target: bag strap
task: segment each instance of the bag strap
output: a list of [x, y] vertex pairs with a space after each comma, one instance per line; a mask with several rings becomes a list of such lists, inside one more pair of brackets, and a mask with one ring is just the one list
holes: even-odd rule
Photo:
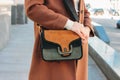
[[79, 21], [82, 25], [84, 22], [84, 1], [83, 0], [79, 0], [79, 5], [80, 3], [79, 10]]

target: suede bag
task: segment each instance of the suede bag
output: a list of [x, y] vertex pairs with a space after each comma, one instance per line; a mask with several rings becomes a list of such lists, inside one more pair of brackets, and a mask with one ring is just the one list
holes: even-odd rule
[[75, 33], [71, 31], [67, 30], [45, 30], [41, 32], [41, 41], [42, 55], [43, 59], [47, 61], [64, 60], [71, 60], [78, 59], [82, 58], [82, 49], [81, 40], [79, 36]]
[[[68, 60], [76, 60], [81, 59], [83, 54], [82, 51], [82, 43], [80, 37], [75, 33], [69, 30], [51, 30], [41, 29], [41, 36], [40, 34], [41, 39], [40, 37], [42, 52], [42, 56], [45, 61], [53, 61]], [[63, 0], [63, 2], [67, 11], [72, 14], [69, 15], [72, 17], [74, 21], [78, 21], [79, 19], [79, 17], [78, 17], [74, 8], [73, 5], [72, 5], [70, 0]], [[81, 2], [80, 6], [81, 5], [82, 7], [80, 8], [83, 8], [83, 3]], [[79, 9], [82, 10], [81, 12], [81, 16], [82, 16], [83, 12], [83, 9]], [[82, 18], [81, 21], [82, 23]]]

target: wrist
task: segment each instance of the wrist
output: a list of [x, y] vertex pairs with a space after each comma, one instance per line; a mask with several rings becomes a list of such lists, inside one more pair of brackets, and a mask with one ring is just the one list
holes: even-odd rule
[[65, 28], [68, 30], [71, 30], [73, 25], [74, 25], [74, 22], [72, 20], [68, 19], [64, 27]]

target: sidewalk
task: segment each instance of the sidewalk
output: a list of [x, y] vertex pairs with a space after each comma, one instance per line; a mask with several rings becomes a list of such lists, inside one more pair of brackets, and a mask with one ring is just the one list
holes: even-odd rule
[[[31, 59], [32, 55], [32, 50], [34, 41], [33, 24], [30, 20], [28, 23], [29, 24], [21, 25], [13, 25], [11, 26], [12, 30], [11, 28], [11, 33], [10, 40], [8, 44], [4, 49], [0, 51], [0, 80], [28, 80], [28, 76], [29, 72]], [[107, 80], [106, 78], [97, 66], [90, 56], [89, 57], [89, 80]]]

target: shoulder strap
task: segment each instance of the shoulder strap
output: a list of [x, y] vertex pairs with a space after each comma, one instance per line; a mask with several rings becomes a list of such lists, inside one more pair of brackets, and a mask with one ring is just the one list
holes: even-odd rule
[[79, 10], [80, 8], [79, 13], [79, 22], [83, 24], [84, 20], [84, 1], [83, 0], [79, 0], [79, 5], [80, 3]]

